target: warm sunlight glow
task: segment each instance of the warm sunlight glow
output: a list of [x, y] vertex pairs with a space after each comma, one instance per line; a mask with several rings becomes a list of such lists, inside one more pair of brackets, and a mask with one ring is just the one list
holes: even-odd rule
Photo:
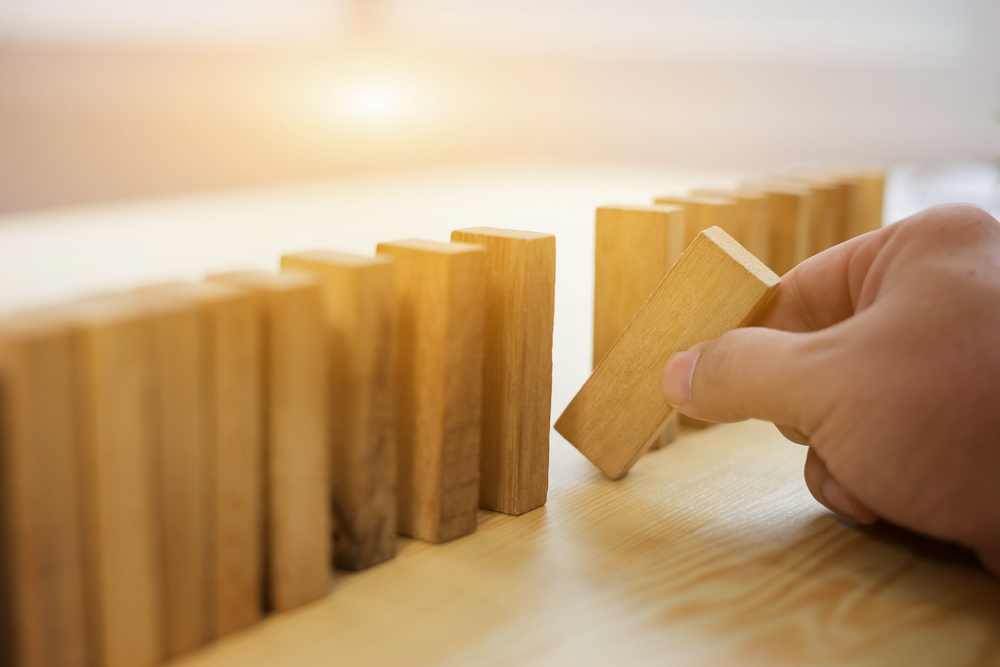
[[402, 111], [403, 101], [400, 93], [387, 87], [370, 86], [355, 89], [348, 92], [346, 96], [346, 107], [351, 114], [359, 118], [370, 119], [382, 119], [398, 115]]

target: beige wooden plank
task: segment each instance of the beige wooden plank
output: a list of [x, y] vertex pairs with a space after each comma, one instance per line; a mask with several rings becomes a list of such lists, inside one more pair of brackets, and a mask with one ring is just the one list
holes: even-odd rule
[[206, 636], [210, 639], [220, 637], [251, 625], [262, 617], [263, 563], [261, 376], [261, 323], [255, 299], [251, 294], [225, 285], [210, 283], [171, 283], [142, 288], [141, 294], [195, 307], [198, 313], [203, 358], [202, 371], [204, 434], [203, 445], [207, 460], [206, 519], [207, 583], [205, 587], [207, 618]]
[[661, 397], [659, 380], [668, 357], [747, 322], [779, 282], [778, 277], [720, 229], [712, 228], [699, 235], [661, 282], [556, 422], [555, 429], [610, 478], [618, 479], [628, 471], [650, 443], [649, 439], [662, 428], [673, 409]]
[[329, 457], [326, 339], [319, 282], [306, 273], [246, 271], [209, 276], [208, 281], [226, 284], [255, 293], [263, 322], [263, 370], [265, 527], [266, 596], [269, 609], [284, 612], [315, 600], [329, 593], [332, 562]]
[[399, 315], [399, 532], [433, 542], [444, 542], [475, 531], [479, 498], [479, 457], [481, 430], [483, 350], [484, 344], [485, 249], [467, 244], [409, 240], [379, 244], [376, 251], [395, 260]]
[[159, 663], [165, 655], [165, 625], [164, 582], [156, 468], [158, 443], [154, 317], [146, 300], [128, 294], [85, 300], [54, 312], [53, 316], [67, 322], [72, 332], [74, 375], [83, 493], [85, 586], [94, 662], [102, 667], [147, 667]]
[[737, 233], [737, 226], [736, 204], [730, 199], [720, 198], [685, 196], [659, 196], [654, 201], [654, 205], [669, 205], [680, 206], [684, 211], [685, 229], [684, 248], [688, 246], [700, 232], [713, 226], [718, 226], [731, 235]]
[[[686, 247], [685, 241], [684, 210], [679, 206], [662, 205], [653, 207], [613, 206], [597, 208], [595, 224], [595, 291], [593, 330], [593, 368], [596, 366]], [[655, 439], [652, 448], [660, 448], [672, 441], [673, 431], [668, 429]]]
[[282, 269], [309, 272], [319, 280], [322, 292], [322, 309], [327, 337], [329, 393], [328, 416], [330, 420], [332, 473], [331, 482], [335, 530], [334, 559], [338, 569], [360, 570], [394, 558], [397, 547], [397, 449], [396, 418], [397, 308], [394, 264], [386, 257], [366, 257], [327, 251], [317, 251], [283, 256]]
[[0, 664], [12, 667], [83, 667], [90, 664], [85, 617], [81, 501], [81, 485], [77, 437], [74, 425], [73, 370], [70, 333], [66, 328], [15, 317], [0, 321]]
[[552, 374], [552, 350], [556, 249], [556, 238], [550, 234], [479, 227], [453, 231], [451, 241], [480, 245], [486, 249], [485, 286], [485, 324], [479, 504], [480, 508], [521, 515], [544, 505], [547, 497]]
[[703, 197], [733, 201], [736, 207], [733, 237], [765, 265], [769, 264], [771, 251], [769, 198], [765, 194], [744, 189], [697, 188], [691, 192], [691, 197]]
[[768, 197], [771, 220], [771, 244], [769, 268], [781, 277], [808, 256], [811, 247], [810, 230], [811, 197], [808, 189], [764, 181], [757, 181], [744, 184], [745, 189], [763, 193]]

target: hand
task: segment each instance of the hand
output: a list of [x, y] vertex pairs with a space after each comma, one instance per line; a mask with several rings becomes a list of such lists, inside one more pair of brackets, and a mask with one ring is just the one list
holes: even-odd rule
[[989, 570], [1000, 576], [1000, 222], [971, 205], [934, 208], [827, 250], [786, 273], [777, 291], [750, 328], [737, 329], [670, 358], [661, 382], [665, 399], [683, 414], [707, 421], [732, 422], [754, 417], [774, 422], [788, 439], [809, 446], [804, 475], [812, 495], [827, 508], [866, 524], [880, 518], [915, 531], [972, 548]]

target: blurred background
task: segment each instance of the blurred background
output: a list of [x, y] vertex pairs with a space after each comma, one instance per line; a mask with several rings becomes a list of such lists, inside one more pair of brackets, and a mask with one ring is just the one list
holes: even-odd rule
[[1000, 156], [1000, 4], [997, 0], [268, 0], [0, 0], [0, 213], [47, 207], [495, 160], [543, 160], [761, 171], [803, 160], [851, 160], [893, 165], [990, 164]]

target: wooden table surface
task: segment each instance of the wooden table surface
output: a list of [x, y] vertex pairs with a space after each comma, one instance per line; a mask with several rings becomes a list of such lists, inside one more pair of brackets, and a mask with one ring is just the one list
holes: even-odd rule
[[[1000, 580], [988, 576], [969, 554], [884, 526], [858, 527], [836, 518], [812, 499], [801, 480], [805, 449], [785, 441], [770, 424], [746, 423], [687, 433], [673, 445], [644, 457], [624, 479], [612, 483], [553, 431], [549, 504], [520, 518], [482, 512], [477, 533], [441, 546], [406, 539], [396, 560], [355, 575], [338, 573], [329, 597], [306, 608], [276, 616], [175, 663], [184, 667], [352, 665], [1000, 665]], [[598, 204], [648, 202], [653, 195], [728, 184], [742, 175], [635, 168], [578, 168], [502, 164], [312, 185], [0, 216], [0, 311], [77, 295], [242, 268], [276, 268], [280, 254], [317, 247], [371, 253], [378, 241], [415, 237], [445, 240], [452, 229], [482, 225], [550, 232], [557, 234], [556, 320], [554, 341], [553, 420], [590, 373], [593, 288], [593, 211]]]

